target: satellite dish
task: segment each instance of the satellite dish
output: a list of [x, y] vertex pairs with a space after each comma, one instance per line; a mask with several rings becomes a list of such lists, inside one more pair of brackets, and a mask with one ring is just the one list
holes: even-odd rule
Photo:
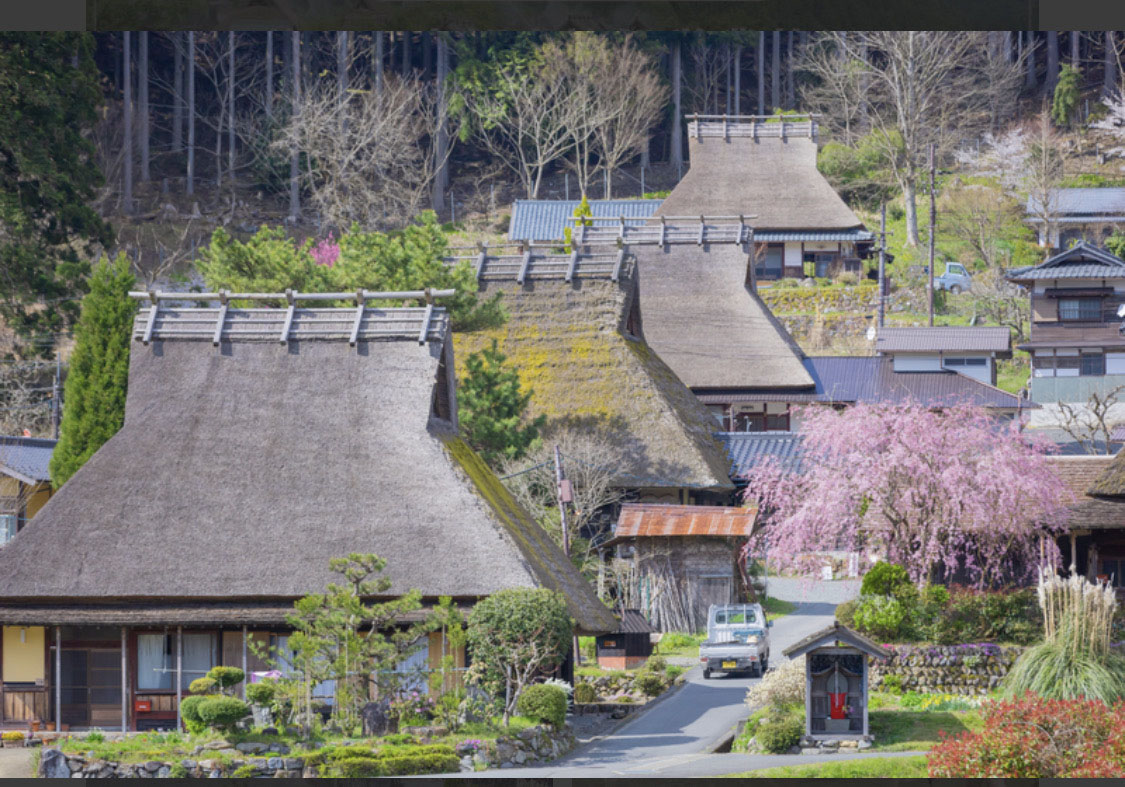
[[[875, 341], [877, 336], [877, 332], [875, 326], [871, 325], [873, 326], [869, 326], [866, 332], [866, 337], [869, 342]], [[1120, 308], [1125, 309], [1125, 304]], [[1118, 315], [1121, 316], [1125, 316], [1125, 315]]]

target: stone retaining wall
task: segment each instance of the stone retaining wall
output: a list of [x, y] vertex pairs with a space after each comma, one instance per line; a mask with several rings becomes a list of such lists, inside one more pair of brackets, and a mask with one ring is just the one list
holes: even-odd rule
[[475, 770], [478, 765], [488, 768], [499, 768], [504, 769], [546, 762], [556, 759], [572, 750], [576, 744], [575, 736], [568, 726], [558, 730], [548, 726], [536, 726], [519, 731], [514, 736], [497, 738], [496, 741], [487, 741], [484, 749], [471, 756], [463, 757], [461, 761], [462, 770]]
[[913, 646], [909, 645], [886, 647], [890, 658], [869, 660], [872, 688], [880, 688], [884, 676], [898, 676], [902, 690], [923, 693], [943, 693], [967, 695], [981, 695], [997, 687], [1024, 649], [1016, 646], [1003, 647], [990, 644], [966, 644], [953, 646]]

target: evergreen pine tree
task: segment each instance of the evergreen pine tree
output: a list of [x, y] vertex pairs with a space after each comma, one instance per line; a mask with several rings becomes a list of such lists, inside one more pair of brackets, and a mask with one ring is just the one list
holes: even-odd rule
[[122, 254], [112, 261], [104, 258], [95, 266], [89, 283], [90, 289], [82, 301], [81, 314], [75, 333], [76, 345], [70, 358], [64, 392], [64, 404], [59, 441], [49, 463], [53, 487], [58, 488], [77, 471], [94, 452], [120, 429], [124, 421], [131, 335], [136, 303], [127, 296], [135, 281], [127, 258]]
[[458, 416], [461, 428], [467, 442], [490, 464], [506, 459], [520, 459], [538, 440], [539, 431], [546, 419], [543, 414], [525, 423], [525, 414], [533, 394], [532, 390], [522, 391], [517, 371], [505, 367], [506, 356], [499, 351], [497, 340], [493, 338], [491, 347], [471, 354], [466, 359], [466, 374], [458, 386]]

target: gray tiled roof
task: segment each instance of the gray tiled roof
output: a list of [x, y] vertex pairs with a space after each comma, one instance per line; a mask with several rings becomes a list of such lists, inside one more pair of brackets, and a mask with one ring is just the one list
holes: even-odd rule
[[952, 406], [959, 404], [998, 409], [1035, 408], [1039, 406], [1029, 401], [1021, 402], [1018, 396], [954, 371], [918, 372], [894, 372], [892, 357], [825, 356], [808, 358], [804, 362], [816, 384], [815, 391], [782, 391], [750, 388], [734, 391], [700, 393], [699, 397], [704, 403], [735, 402], [787, 402], [796, 404], [818, 402], [898, 404], [913, 401], [932, 407]]
[[48, 465], [56, 443], [56, 440], [13, 436], [0, 436], [0, 474], [17, 474], [25, 479], [41, 482], [50, 481]]
[[[568, 217], [572, 216], [581, 201], [577, 200], [515, 200], [513, 207], [508, 236], [511, 241], [539, 241], [562, 240]], [[649, 219], [661, 204], [663, 200], [647, 200], [633, 199], [629, 200], [589, 200], [592, 216], [598, 218], [614, 218], [623, 216], [628, 219]]]
[[[1069, 188], [1059, 189], [1052, 192], [1055, 212], [1061, 214], [1115, 215], [1125, 218], [1125, 188], [1115, 187], [1113, 188]], [[1027, 212], [1033, 214], [1040, 213], [1039, 200], [1033, 196], [1029, 196], [1026, 206]]]
[[879, 329], [875, 349], [880, 352], [937, 352], [960, 351], [991, 352], [1008, 352], [1012, 348], [1009, 328], [1000, 326], [984, 327], [937, 326], [933, 327], [884, 327]]
[[737, 480], [759, 463], [768, 457], [779, 463], [782, 469], [789, 472], [800, 472], [803, 456], [801, 435], [790, 432], [723, 432], [716, 434], [716, 438], [724, 445], [731, 462], [731, 477]]
[[768, 230], [756, 231], [753, 238], [757, 242], [815, 242], [819, 241], [834, 242], [861, 242], [874, 240], [874, 233], [861, 228], [854, 228], [843, 230], [807, 231], [788, 231]]
[[1106, 250], [1080, 240], [1071, 248], [1053, 256], [1038, 265], [1012, 269], [1007, 272], [1006, 277], [1013, 281], [1043, 280], [1085, 278], [1125, 278], [1125, 261]]

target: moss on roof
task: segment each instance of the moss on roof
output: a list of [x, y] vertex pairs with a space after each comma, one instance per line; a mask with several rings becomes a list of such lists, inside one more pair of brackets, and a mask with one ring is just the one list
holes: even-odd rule
[[1125, 451], [1121, 451], [1114, 458], [1108, 469], [1088, 488], [1087, 494], [1097, 497], [1105, 497], [1118, 498], [1125, 497]]

